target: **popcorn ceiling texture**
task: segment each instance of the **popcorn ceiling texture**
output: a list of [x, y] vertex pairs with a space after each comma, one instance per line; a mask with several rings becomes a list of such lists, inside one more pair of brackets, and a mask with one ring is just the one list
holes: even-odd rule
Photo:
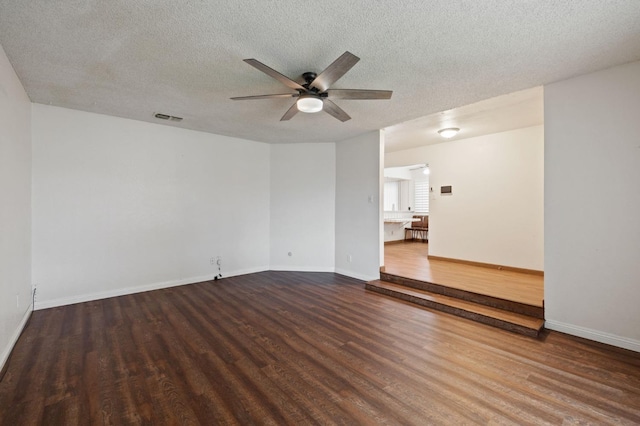
[[[637, 0], [507, 1], [490, 0], [384, 1], [365, 0], [306, 2], [277, 0], [269, 1], [27, 0], [0, 0], [0, 41], [32, 101], [47, 104], [271, 143], [332, 142], [429, 114], [500, 95], [640, 59], [640, 4]], [[394, 90], [392, 100], [336, 101], [353, 119], [344, 124], [326, 114], [298, 114], [288, 122], [278, 121], [293, 102], [289, 99], [232, 102], [229, 97], [290, 92], [286, 87], [241, 61], [253, 57], [297, 81], [304, 71], [321, 71], [347, 49], [362, 60], [332, 87], [341, 88]], [[152, 116], [156, 111], [185, 118], [181, 123], [161, 122]]]

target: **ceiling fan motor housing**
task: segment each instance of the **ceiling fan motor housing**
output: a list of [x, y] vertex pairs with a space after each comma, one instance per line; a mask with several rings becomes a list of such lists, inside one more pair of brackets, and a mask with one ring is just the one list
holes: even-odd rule
[[308, 86], [316, 79], [317, 75], [317, 74], [313, 72], [306, 72], [302, 74], [302, 76], [307, 84], [304, 86], [310, 89], [312, 89]]

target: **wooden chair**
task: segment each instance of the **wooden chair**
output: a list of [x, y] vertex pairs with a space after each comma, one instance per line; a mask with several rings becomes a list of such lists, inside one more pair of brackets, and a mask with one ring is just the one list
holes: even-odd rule
[[411, 239], [419, 239], [423, 241], [428, 241], [428, 216], [417, 216], [413, 216], [414, 219], [420, 219], [420, 221], [416, 221], [412, 223], [411, 227], [405, 228], [405, 241], [407, 238], [407, 233], [409, 232], [411, 236]]

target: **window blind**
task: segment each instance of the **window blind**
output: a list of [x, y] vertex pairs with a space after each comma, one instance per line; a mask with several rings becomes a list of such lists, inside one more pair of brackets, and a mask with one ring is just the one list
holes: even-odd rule
[[418, 213], [429, 213], [429, 180], [423, 180], [421, 181], [416, 181], [414, 185], [414, 211]]

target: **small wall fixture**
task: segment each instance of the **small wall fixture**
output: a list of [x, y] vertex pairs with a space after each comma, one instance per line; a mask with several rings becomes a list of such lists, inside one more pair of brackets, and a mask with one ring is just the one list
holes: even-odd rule
[[155, 113], [154, 116], [155, 117], [159, 119], [174, 121], [181, 121], [184, 119], [181, 117], [171, 116], [171, 115], [160, 113]]
[[299, 111], [307, 113], [313, 113], [321, 111], [323, 108], [323, 103], [322, 99], [318, 96], [312, 95], [301, 95], [297, 101], [296, 104]]
[[442, 137], [447, 138], [451, 138], [455, 136], [460, 130], [459, 128], [446, 128], [438, 131], [438, 132]]

